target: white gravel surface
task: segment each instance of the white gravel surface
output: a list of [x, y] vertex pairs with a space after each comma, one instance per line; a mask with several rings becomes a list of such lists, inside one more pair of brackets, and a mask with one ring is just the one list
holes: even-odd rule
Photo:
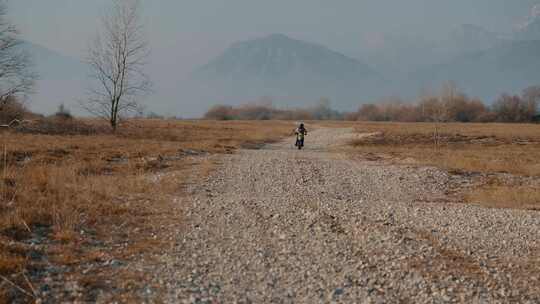
[[489, 209], [454, 202], [445, 194], [468, 181], [434, 168], [420, 168], [354, 160], [335, 148], [352, 136], [352, 130], [327, 128], [314, 131], [306, 138], [306, 150], [294, 150], [293, 139], [258, 150], [244, 150], [236, 154], [224, 156], [218, 169], [205, 182], [190, 189], [191, 194], [181, 202], [186, 213], [186, 227], [176, 235], [176, 247], [164, 252], [156, 273], [160, 283], [170, 291], [163, 298], [166, 302], [209, 303], [325, 303], [332, 302], [355, 303], [540, 303], [539, 212]]

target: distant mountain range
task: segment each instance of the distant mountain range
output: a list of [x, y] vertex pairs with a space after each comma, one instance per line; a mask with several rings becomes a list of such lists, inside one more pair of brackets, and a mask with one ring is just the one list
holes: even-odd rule
[[377, 34], [364, 39], [364, 51], [351, 58], [323, 46], [293, 39], [283, 35], [274, 35], [234, 44], [221, 55], [195, 72], [195, 79], [205, 82], [214, 89], [216, 96], [226, 96], [221, 102], [254, 100], [256, 96], [290, 96], [283, 103], [289, 105], [301, 104], [322, 97], [330, 97], [335, 108], [349, 110], [363, 101], [373, 101], [381, 97], [392, 95], [413, 99], [421, 90], [437, 91], [444, 82], [453, 81], [467, 94], [492, 102], [501, 92], [516, 93], [531, 85], [540, 85], [540, 5], [533, 7], [529, 16], [510, 34], [495, 33], [473, 24], [458, 25], [446, 35], [441, 35], [438, 40], [431, 40], [420, 37]]
[[30, 42], [25, 42], [20, 46], [30, 54], [36, 71], [39, 77], [35, 91], [37, 92], [30, 97], [29, 107], [34, 110], [43, 113], [53, 113], [62, 102], [72, 111], [77, 112], [77, 101], [84, 97], [84, 93], [87, 83], [87, 66], [79, 60]]
[[446, 81], [453, 81], [469, 95], [478, 96], [491, 103], [502, 92], [513, 93], [518, 93], [526, 87], [534, 85], [540, 85], [540, 5], [535, 5], [525, 22], [521, 24], [510, 34], [500, 34], [490, 32], [478, 26], [470, 25], [463, 25], [451, 35], [450, 44], [446, 46], [447, 50], [454, 46], [453, 56], [449, 59], [411, 73], [406, 84], [410, 88], [436, 88]]
[[40, 45], [26, 41], [20, 46], [30, 54], [35, 66], [42, 79], [61, 79], [72, 78], [74, 74], [80, 73], [86, 69], [84, 63], [79, 60], [49, 49]]
[[529, 15], [523, 23], [518, 25], [514, 33], [514, 37], [519, 40], [540, 40], [540, 4], [533, 7]]
[[453, 29], [449, 35], [448, 40], [443, 42], [443, 47], [448, 48], [458, 53], [463, 52], [468, 52], [488, 49], [500, 43], [504, 38], [502, 35], [489, 31], [479, 26], [471, 24], [463, 24]]
[[[480, 27], [471, 25], [464, 25], [457, 28], [438, 45], [426, 46], [425, 64], [410, 64], [416, 60], [420, 62], [422, 57], [415, 59], [407, 58], [407, 52], [397, 52], [396, 60], [403, 60], [402, 66], [411, 65], [402, 69], [402, 74], [383, 69], [380, 64], [373, 68], [362, 62], [322, 46], [301, 41], [277, 34], [234, 44], [222, 54], [193, 73], [193, 79], [200, 83], [205, 83], [207, 88], [212, 88], [215, 95], [211, 99], [215, 102], [235, 104], [256, 100], [259, 96], [273, 96], [280, 105], [295, 106], [315, 101], [321, 97], [329, 97], [335, 107], [342, 110], [350, 110], [359, 105], [361, 101], [373, 101], [384, 96], [395, 95], [405, 97], [413, 97], [424, 89], [436, 90], [446, 81], [453, 81], [465, 92], [472, 96], [480, 97], [491, 103], [502, 92], [516, 93], [528, 86], [540, 84], [540, 40], [520, 40], [490, 32]], [[382, 53], [391, 58], [391, 50], [386, 50]], [[378, 73], [374, 68], [378, 68], [387, 73]], [[394, 68], [401, 63], [394, 63]]]
[[386, 85], [383, 77], [366, 64], [320, 45], [294, 39], [281, 34], [274, 34], [264, 37], [242, 42], [235, 43], [219, 56], [194, 72], [192, 78], [196, 81], [208, 84], [215, 89], [219, 87], [219, 95], [226, 97], [229, 102], [241, 102], [261, 96], [274, 96], [279, 104], [292, 106], [304, 104], [307, 101], [312, 101], [324, 96], [337, 100], [342, 104], [358, 104], [360, 96], [371, 97], [376, 96], [377, 88]]
[[274, 34], [269, 36], [234, 44], [221, 55], [196, 71], [194, 76], [207, 79], [252, 80], [257, 80], [281, 86], [291, 81], [316, 82], [350, 81], [355, 82], [374, 79], [381, 79], [379, 75], [366, 64], [320, 45], [293, 39], [281, 34]]
[[[290, 107], [303, 106], [314, 103], [322, 97], [329, 98], [333, 107], [342, 110], [354, 110], [363, 102], [372, 102], [382, 97], [393, 95], [412, 99], [423, 89], [437, 90], [445, 81], [453, 81], [468, 94], [492, 102], [500, 92], [517, 93], [529, 85], [540, 85], [540, 5], [533, 8], [527, 19], [509, 34], [493, 33], [479, 26], [469, 24], [457, 26], [446, 35], [441, 35], [437, 41], [419, 37], [380, 35], [364, 41], [365, 50], [353, 56], [344, 54], [321, 45], [291, 38], [281, 34], [275, 34], [233, 44], [221, 54], [193, 72], [187, 80], [180, 73], [177, 81], [180, 103], [174, 100], [162, 102], [165, 108], [182, 113], [184, 108], [188, 108], [189, 113], [201, 114], [215, 103], [238, 104], [256, 101], [264, 96], [271, 96], [276, 105]], [[41, 78], [38, 83], [37, 94], [32, 97], [31, 107], [41, 112], [53, 112], [60, 103], [65, 103], [74, 110], [78, 100], [84, 98], [87, 81], [87, 67], [78, 60], [32, 43], [27, 43], [23, 46], [32, 54]], [[161, 80], [154, 78], [154, 83]]]
[[454, 27], [447, 35], [441, 35], [436, 39], [428, 39], [424, 37], [414, 35], [398, 35], [378, 33], [374, 33], [364, 36], [360, 42], [360, 48], [355, 57], [362, 58], [366, 62], [371, 64], [381, 73], [385, 74], [388, 78], [405, 77], [409, 77], [410, 73], [422, 68], [448, 61], [465, 53], [488, 49], [496, 45], [504, 39], [503, 36], [489, 31], [479, 26], [468, 24], [464, 24]]
[[[470, 95], [482, 97], [488, 102], [492, 101], [500, 94], [504, 92], [511, 93], [518, 93], [528, 86], [540, 84], [540, 40], [532, 40], [528, 41], [507, 41], [489, 49], [464, 54], [446, 63], [435, 65], [412, 74], [410, 78], [413, 82], [417, 82], [416, 88], [436, 88], [446, 81], [452, 80], [461, 88]], [[409, 87], [415, 87], [409, 82]]]

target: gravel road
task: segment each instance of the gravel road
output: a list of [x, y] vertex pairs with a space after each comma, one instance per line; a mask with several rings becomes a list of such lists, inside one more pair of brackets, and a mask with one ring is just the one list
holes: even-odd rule
[[540, 254], [539, 250], [540, 213], [531, 211], [489, 209], [458, 203], [449, 194], [468, 182], [464, 177], [454, 176], [435, 168], [402, 166], [352, 159], [338, 147], [354, 135], [350, 129], [323, 128], [310, 133], [306, 140], [306, 150], [295, 151], [292, 139], [257, 150], [245, 150], [222, 158], [218, 168], [204, 183], [191, 187], [189, 196], [182, 200], [186, 213], [187, 227], [177, 235], [176, 246], [161, 257], [158, 281], [170, 291], [163, 298], [164, 302], [231, 303], [450, 303], [455, 302], [478, 303], [540, 303]]

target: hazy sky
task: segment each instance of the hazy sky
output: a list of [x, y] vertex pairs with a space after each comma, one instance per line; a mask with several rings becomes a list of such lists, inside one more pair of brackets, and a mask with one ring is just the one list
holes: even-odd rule
[[[149, 0], [143, 1], [148, 33], [156, 50], [185, 50], [185, 54], [175, 54], [189, 58], [190, 52], [203, 57], [216, 52], [215, 48], [223, 48], [232, 40], [240, 40], [263, 34], [278, 32], [328, 45], [345, 52], [360, 48], [361, 38], [366, 33], [379, 32], [397, 34], [420, 35], [431, 37], [446, 33], [454, 26], [465, 23], [479, 24], [493, 31], [508, 32], [512, 25], [525, 16], [532, 5], [540, 0], [339, 0], [335, 1], [319, 0]], [[88, 39], [95, 31], [98, 17], [110, 1], [104, 0], [12, 0], [10, 5], [12, 9], [11, 14], [27, 39], [68, 54], [77, 55], [83, 53]]]
[[[149, 71], [156, 85], [156, 96], [160, 99], [174, 100], [179, 94], [178, 84], [185, 75], [221, 52], [233, 42], [273, 33], [282, 33], [300, 39], [322, 44], [351, 56], [356, 56], [365, 44], [365, 37], [375, 33], [383, 33], [431, 38], [443, 37], [455, 26], [466, 23], [479, 25], [493, 31], [510, 33], [513, 25], [521, 21], [528, 13], [533, 4], [540, 3], [539, 0], [316, 0], [143, 0], [143, 14], [152, 50]], [[111, 0], [10, 0], [10, 15], [21, 31], [25, 39], [71, 56], [83, 58], [88, 42], [94, 35], [99, 24], [99, 17], [108, 6]]]

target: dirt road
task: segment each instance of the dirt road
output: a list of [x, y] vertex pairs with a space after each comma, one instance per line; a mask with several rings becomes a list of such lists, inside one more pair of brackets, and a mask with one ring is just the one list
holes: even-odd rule
[[158, 281], [170, 291], [164, 297], [165, 302], [318, 303], [336, 302], [355, 303], [440, 303], [449, 302], [486, 303], [509, 302], [536, 303], [540, 302], [539, 212], [487, 209], [455, 202], [447, 194], [467, 183], [465, 179], [434, 168], [419, 168], [350, 159], [346, 153], [340, 152], [339, 145], [352, 137], [352, 129], [323, 129], [312, 132], [306, 139], [306, 151], [293, 150], [292, 139], [257, 150], [246, 150], [223, 158], [219, 167], [205, 182], [190, 189], [191, 195], [181, 202], [186, 210], [187, 228], [178, 234], [175, 249], [162, 255]]

